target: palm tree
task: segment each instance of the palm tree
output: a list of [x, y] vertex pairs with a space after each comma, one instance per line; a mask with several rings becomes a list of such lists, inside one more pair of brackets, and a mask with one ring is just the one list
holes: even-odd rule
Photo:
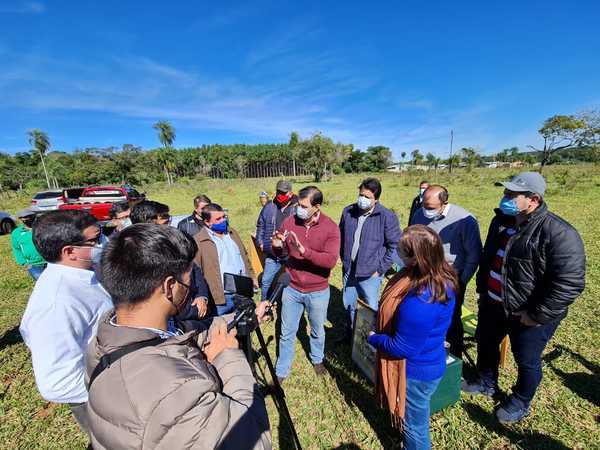
[[165, 171], [167, 182], [169, 185], [173, 184], [172, 178], [168, 169], [172, 166], [172, 152], [169, 152], [176, 137], [175, 128], [167, 121], [159, 121], [153, 125], [153, 128], [158, 131], [158, 137], [160, 142], [163, 146], [163, 150], [159, 152], [158, 158], [163, 165]]
[[463, 159], [466, 164], [469, 171], [471, 170], [474, 165], [478, 164], [480, 160], [480, 156], [474, 148], [468, 147], [460, 149], [463, 156]]
[[427, 165], [429, 169], [434, 168], [434, 167], [436, 163], [436, 157], [430, 152], [428, 152], [425, 157]]
[[411, 155], [413, 159], [413, 165], [416, 166], [421, 164], [423, 160], [423, 156], [420, 151], [421, 150], [416, 149], [411, 152]]
[[51, 189], [50, 185], [50, 181], [44, 160], [44, 156], [47, 152], [51, 144], [50, 143], [48, 135], [44, 132], [38, 129], [33, 129], [28, 132], [29, 139], [28, 140], [30, 145], [31, 145], [39, 152], [45, 176], [47, 183], [48, 189]]

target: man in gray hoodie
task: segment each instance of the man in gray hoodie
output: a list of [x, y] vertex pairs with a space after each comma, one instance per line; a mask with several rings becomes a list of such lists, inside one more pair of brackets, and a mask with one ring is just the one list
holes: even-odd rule
[[171, 318], [181, 311], [188, 295], [192, 265], [197, 249], [194, 239], [175, 228], [151, 224], [136, 224], [122, 231], [119, 236], [110, 242], [103, 253], [101, 269], [104, 286], [111, 296], [115, 309], [109, 311], [101, 318], [97, 335], [90, 344], [86, 357], [87, 373], [86, 382], [89, 391], [88, 410], [92, 442], [95, 449], [271, 449], [271, 440], [269, 422], [263, 397], [259, 392], [248, 363], [235, 338], [235, 329], [228, 332], [226, 320], [221, 317], [214, 319], [208, 330], [183, 333], [175, 327]]

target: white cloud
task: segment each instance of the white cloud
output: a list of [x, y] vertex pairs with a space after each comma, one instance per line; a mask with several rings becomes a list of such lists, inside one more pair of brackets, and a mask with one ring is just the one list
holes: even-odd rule
[[258, 76], [245, 79], [210, 76], [205, 73], [184, 70], [146, 57], [136, 57], [129, 55], [98, 57], [92, 65], [30, 54], [8, 58], [0, 62], [0, 103], [7, 106], [43, 111], [63, 111], [104, 112], [134, 119], [169, 119], [180, 129], [221, 130], [272, 140], [286, 140], [291, 131], [298, 131], [303, 138], [319, 130], [335, 140], [352, 143], [359, 149], [374, 145], [388, 145], [398, 158], [400, 153], [416, 148], [443, 156], [447, 154], [450, 129], [455, 129], [455, 149], [464, 146], [478, 146], [486, 150], [499, 141], [496, 131], [480, 124], [486, 122], [482, 119], [495, 108], [493, 102], [452, 110], [443, 110], [434, 107], [434, 101], [413, 94], [404, 100], [395, 98], [396, 105], [404, 104], [406, 110], [420, 110], [419, 117], [396, 116], [397, 109], [380, 103], [376, 92], [377, 78], [366, 72], [351, 70], [331, 55], [297, 55], [298, 70], [285, 72], [285, 61], [275, 58], [282, 66], [279, 78], [267, 77], [270, 67], [260, 68], [268, 59], [264, 51], [261, 57], [253, 56], [254, 74], [264, 69]]

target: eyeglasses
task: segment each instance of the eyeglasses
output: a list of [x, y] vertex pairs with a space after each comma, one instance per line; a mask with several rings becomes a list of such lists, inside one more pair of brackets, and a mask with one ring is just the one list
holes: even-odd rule
[[98, 235], [93, 238], [87, 239], [88, 240], [80, 241], [69, 245], [75, 246], [92, 247], [98, 246], [97, 245], [99, 244], [100, 236]]
[[177, 282], [178, 283], [186, 288], [186, 297], [190, 291], [191, 287], [190, 285], [183, 282], [179, 279], [175, 278], [175, 279]]

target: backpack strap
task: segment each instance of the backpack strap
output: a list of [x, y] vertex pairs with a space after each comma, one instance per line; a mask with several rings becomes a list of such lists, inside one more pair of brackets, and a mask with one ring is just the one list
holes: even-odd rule
[[103, 355], [100, 359], [98, 364], [95, 368], [90, 377], [88, 387], [88, 391], [96, 378], [106, 369], [125, 355], [146, 347], [155, 346], [165, 341], [162, 337], [157, 337], [152, 339], [133, 343], [122, 347], [110, 353]]

